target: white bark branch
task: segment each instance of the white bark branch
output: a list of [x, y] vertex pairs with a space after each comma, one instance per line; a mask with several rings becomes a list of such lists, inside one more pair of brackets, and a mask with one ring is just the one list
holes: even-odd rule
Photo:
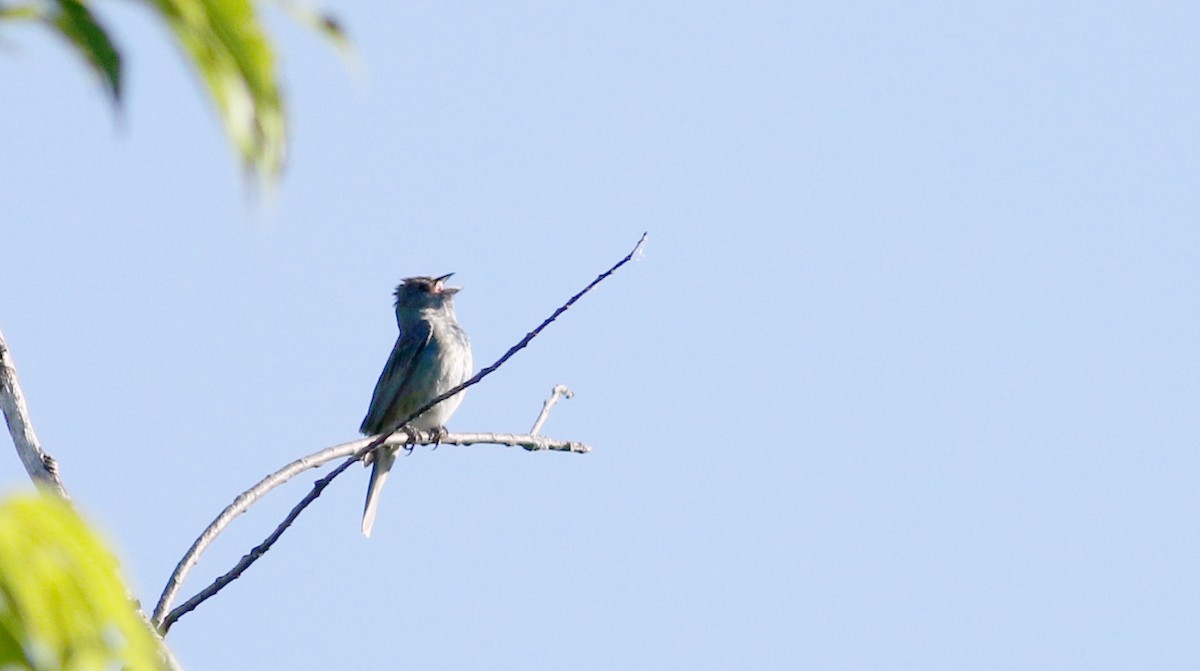
[[57, 462], [43, 450], [34, 430], [17, 376], [13, 361], [2, 332], [0, 332], [0, 402], [6, 422], [16, 450], [30, 478], [40, 487], [54, 492], [63, 498], [68, 499], [67, 493], [59, 475]]

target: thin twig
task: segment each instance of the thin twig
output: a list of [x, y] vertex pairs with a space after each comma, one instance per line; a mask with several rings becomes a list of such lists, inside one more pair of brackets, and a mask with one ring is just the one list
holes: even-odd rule
[[14, 363], [2, 332], [0, 332], [0, 402], [6, 422], [16, 450], [28, 474], [35, 484], [44, 489], [54, 492], [64, 499], [69, 499], [59, 474], [57, 462], [43, 450], [34, 430], [17, 376]]
[[545, 422], [548, 418], [550, 411], [558, 401], [561, 396], [570, 399], [575, 394], [563, 384], [558, 384], [552, 389], [551, 396], [544, 403], [541, 411], [535, 421], [530, 431], [530, 435], [538, 435]]
[[[317, 480], [308, 494], [292, 509], [281, 523], [257, 546], [239, 560], [232, 568], [194, 596], [164, 616], [161, 612], [166, 610], [174, 597], [168, 598], [166, 591], [155, 612], [154, 620], [164, 635], [177, 620], [235, 580], [251, 565], [266, 553], [303, 510], [316, 500], [328, 485], [351, 465], [388, 442], [389, 438], [411, 421], [442, 401], [457, 394], [491, 374], [527, 345], [563, 313], [593, 288], [639, 254], [646, 239], [644, 232], [632, 251], [609, 269], [601, 274], [557, 309], [535, 329], [527, 334], [495, 362], [481, 370], [465, 382], [436, 397], [359, 448], [345, 461], [325, 476]], [[528, 445], [521, 444], [528, 450], [549, 449], [563, 449], [575, 452], [587, 452], [587, 446], [577, 443], [567, 443], [573, 447], [556, 448], [534, 436]], [[353, 444], [348, 443], [328, 450], [336, 450]], [[298, 467], [297, 473], [307, 469]], [[231, 518], [239, 514], [240, 510], [232, 514]], [[173, 592], [178, 590], [177, 584]]]

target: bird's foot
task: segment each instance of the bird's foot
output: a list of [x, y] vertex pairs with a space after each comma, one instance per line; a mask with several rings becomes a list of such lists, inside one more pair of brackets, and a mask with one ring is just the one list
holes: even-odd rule
[[407, 456], [411, 455], [415, 448], [417, 436], [419, 435], [419, 431], [410, 424], [405, 424], [400, 428], [405, 432], [407, 440], [403, 446]]
[[436, 450], [440, 445], [442, 440], [446, 438], [449, 434], [449, 433], [445, 426], [437, 426], [431, 430], [431, 435], [433, 439], [433, 450]]

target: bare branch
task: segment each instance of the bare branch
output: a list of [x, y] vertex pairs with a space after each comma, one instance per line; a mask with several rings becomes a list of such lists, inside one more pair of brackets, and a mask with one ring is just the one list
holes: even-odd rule
[[[487, 377], [527, 345], [549, 325], [583, 296], [621, 267], [640, 254], [646, 238], [645, 232], [630, 253], [574, 295], [496, 361], [463, 383], [436, 397], [376, 437], [332, 447], [294, 462], [273, 474], [242, 495], [218, 517], [194, 544], [172, 575], [155, 611], [153, 621], [164, 635], [177, 620], [235, 580], [251, 565], [267, 552], [306, 507], [316, 500], [327, 486], [352, 464], [384, 445], [406, 444], [393, 438], [398, 431], [405, 431], [406, 441], [409, 437], [404, 426], [427, 410]], [[232, 519], [242, 512], [256, 499], [296, 474], [320, 465], [311, 461], [323, 457], [322, 464], [353, 452], [349, 458], [325, 476], [315, 482], [312, 489], [289, 513], [267, 538], [238, 561], [235, 566], [203, 590], [165, 615], [179, 589], [183, 578], [197, 560], [199, 554]], [[442, 439], [442, 444], [498, 443], [519, 446], [531, 451], [544, 449], [585, 453], [591, 450], [583, 443], [557, 441], [534, 435], [522, 436], [510, 434], [453, 434]], [[430, 435], [416, 435], [418, 444], [428, 443]]]
[[231, 570], [222, 575], [211, 584], [164, 617], [160, 626], [160, 630], [164, 636], [176, 620], [218, 592], [231, 582], [241, 576], [244, 571], [259, 558], [264, 555], [305, 508], [315, 500], [334, 478], [362, 457], [366, 450], [356, 453], [355, 457], [346, 460], [326, 476], [316, 481], [312, 490], [289, 513], [285, 518], [265, 540], [240, 559]]
[[[353, 455], [371, 443], [373, 439], [363, 438], [327, 448], [293, 461], [265, 478], [241, 494], [215, 518], [185, 554], [170, 577], [153, 614], [153, 622], [157, 628], [163, 625], [164, 615], [173, 603], [183, 582], [202, 554], [233, 520], [268, 493], [303, 472], [323, 466], [331, 461]], [[397, 449], [408, 446], [433, 444], [467, 446], [479, 444], [492, 444], [523, 448], [529, 451], [547, 450], [580, 453], [590, 452], [590, 447], [582, 443], [548, 438], [543, 436], [493, 433], [451, 433], [444, 436], [438, 442], [434, 433], [418, 431], [411, 441], [407, 433], [401, 432], [388, 438], [382, 445]]]
[[548, 417], [551, 409], [558, 401], [560, 397], [564, 397], [568, 399], [573, 398], [573, 392], [564, 385], [558, 384], [552, 390], [551, 395], [544, 403], [543, 407], [530, 431], [530, 435], [538, 435], [541, 429]]
[[441, 441], [441, 445], [452, 444], [467, 446], [477, 444], [494, 444], [520, 447], [528, 451], [550, 450], [583, 454], [591, 452], [590, 446], [580, 442], [558, 440], [534, 434], [468, 433], [453, 434]]
[[32, 425], [25, 400], [18, 379], [13, 361], [2, 332], [0, 332], [0, 404], [17, 452], [33, 482], [43, 488], [54, 492], [64, 499], [69, 499], [60, 477], [56, 460], [43, 451]]

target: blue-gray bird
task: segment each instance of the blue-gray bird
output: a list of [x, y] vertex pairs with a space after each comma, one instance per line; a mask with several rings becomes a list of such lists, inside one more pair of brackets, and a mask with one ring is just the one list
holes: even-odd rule
[[[453, 273], [438, 277], [415, 277], [404, 279], [395, 290], [395, 311], [400, 333], [386, 365], [375, 387], [368, 411], [360, 427], [362, 433], [375, 436], [403, 419], [439, 395], [466, 381], [472, 373], [472, 355], [468, 337], [457, 321], [453, 307], [453, 297], [462, 288], [446, 286], [445, 282]], [[380, 448], [372, 454], [373, 467], [362, 520], [362, 533], [369, 538], [376, 515], [381, 489], [396, 458], [396, 449]], [[462, 401], [465, 390], [443, 401], [408, 423], [416, 429], [444, 432], [444, 425]]]

